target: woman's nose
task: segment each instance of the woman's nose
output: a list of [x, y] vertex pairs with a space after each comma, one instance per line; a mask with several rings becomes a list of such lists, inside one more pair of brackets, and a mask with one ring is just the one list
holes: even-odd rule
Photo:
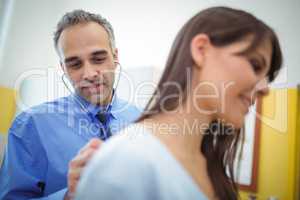
[[261, 80], [256, 84], [255, 89], [259, 96], [265, 96], [269, 94], [269, 87], [267, 78], [265, 78]]

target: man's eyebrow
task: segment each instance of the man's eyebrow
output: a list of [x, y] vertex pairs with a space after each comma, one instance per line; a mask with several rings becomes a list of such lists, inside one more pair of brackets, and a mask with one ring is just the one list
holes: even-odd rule
[[108, 54], [109, 53], [105, 50], [99, 50], [92, 52], [92, 54], [90, 55], [94, 56], [103, 55], [104, 56]]
[[71, 57], [69, 57], [64, 60], [65, 63], [68, 63], [79, 60], [79, 58], [75, 56]]

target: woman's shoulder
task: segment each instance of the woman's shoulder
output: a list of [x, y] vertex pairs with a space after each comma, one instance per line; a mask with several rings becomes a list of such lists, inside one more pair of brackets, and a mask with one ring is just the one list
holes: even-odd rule
[[127, 131], [137, 131], [138, 126], [134, 125], [127, 128], [119, 133], [119, 136], [114, 136], [104, 144], [96, 153], [85, 169], [78, 188], [78, 199], [92, 199], [96, 198], [111, 199], [130, 199], [134, 200], [141, 199], [156, 199], [151, 194], [155, 189], [153, 188], [156, 184], [157, 179], [155, 175], [155, 170], [154, 168], [155, 164], [154, 160], [147, 150], [147, 145], [151, 143], [148, 139], [149, 133], [142, 133], [143, 135], [137, 136], [127, 135]]
[[[130, 172], [131, 169], [134, 169], [134, 173], [138, 171], [141, 176], [145, 171], [145, 176], [155, 164], [157, 160], [157, 155], [160, 150], [156, 140], [149, 130], [143, 126], [139, 124], [131, 124], [116, 135], [112, 137], [103, 144], [95, 154], [91, 160], [87, 170], [91, 171], [96, 170], [101, 171], [114, 169], [119, 172], [113, 172], [117, 174], [121, 171], [118, 167], [122, 168], [126, 168], [127, 172]], [[114, 166], [112, 168], [108, 166]]]
[[158, 140], [151, 132], [151, 129], [139, 124], [133, 124], [120, 132], [118, 136], [114, 136], [105, 143], [101, 147], [89, 163], [84, 172], [78, 187], [78, 200], [83, 199], [121, 199], [142, 200], [162, 199], [166, 200], [173, 199], [204, 199], [197, 189], [163, 145]]
[[93, 160], [96, 160], [93, 162], [102, 162], [107, 159], [112, 160], [116, 160], [116, 162], [126, 162], [128, 165], [131, 162], [137, 164], [137, 162], [146, 163], [150, 164], [153, 160], [154, 156], [159, 149], [160, 148], [153, 148], [154, 146], [158, 146], [155, 136], [152, 135], [150, 130], [144, 126], [136, 123], [130, 125], [121, 131], [106, 142], [100, 148], [96, 153]]

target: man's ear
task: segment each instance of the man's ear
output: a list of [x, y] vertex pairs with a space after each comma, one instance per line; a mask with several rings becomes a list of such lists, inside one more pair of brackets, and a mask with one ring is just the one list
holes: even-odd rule
[[118, 51], [118, 50], [116, 47], [113, 51], [113, 58], [115, 62], [119, 62]]
[[208, 49], [211, 45], [209, 37], [205, 34], [202, 33], [197, 35], [192, 39], [190, 49], [191, 47], [191, 55], [193, 59], [196, 66], [194, 67], [201, 67], [205, 61], [206, 54]]
[[65, 67], [64, 66], [62, 62], [60, 60], [59, 64], [60, 62], [60, 66], [63, 72], [66, 73]]

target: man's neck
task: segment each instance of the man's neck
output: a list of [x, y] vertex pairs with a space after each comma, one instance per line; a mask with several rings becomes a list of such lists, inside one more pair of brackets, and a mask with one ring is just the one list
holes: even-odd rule
[[108, 106], [108, 104], [109, 106], [112, 101], [113, 93], [114, 92], [111, 92], [108, 98], [107, 98], [101, 102], [101, 101], [97, 103], [97, 106], [104, 107]]

